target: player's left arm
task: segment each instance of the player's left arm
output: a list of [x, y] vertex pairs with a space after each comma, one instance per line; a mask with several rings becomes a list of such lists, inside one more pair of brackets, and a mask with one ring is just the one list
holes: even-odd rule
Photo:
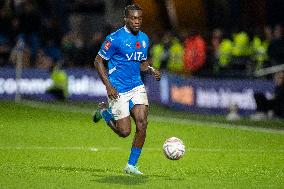
[[159, 70], [153, 68], [151, 65], [149, 60], [146, 60], [142, 62], [140, 66], [140, 70], [144, 72], [148, 71], [146, 72], [148, 72], [155, 77], [157, 81], [159, 81], [161, 77], [161, 74]]
[[144, 56], [144, 60], [143, 58], [141, 65], [140, 63], [140, 70], [144, 72], [148, 72], [155, 77], [157, 81], [159, 81], [161, 77], [161, 73], [160, 72], [158, 69], [154, 69], [152, 66], [152, 64], [151, 60], [147, 59], [147, 55], [148, 53], [149, 55], [149, 48], [150, 44], [148, 36], [147, 35], [145, 40], [147, 51], [146, 49], [147, 54], [146, 54], [146, 59]]

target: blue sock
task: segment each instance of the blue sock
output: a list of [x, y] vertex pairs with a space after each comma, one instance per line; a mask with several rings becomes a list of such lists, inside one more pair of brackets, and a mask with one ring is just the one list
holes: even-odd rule
[[113, 116], [110, 110], [111, 109], [106, 109], [102, 111], [101, 114], [104, 119], [107, 123], [113, 118]]
[[137, 163], [139, 157], [141, 153], [141, 151], [142, 149], [134, 147], [132, 147], [131, 150], [130, 156], [128, 162], [129, 165], [131, 165], [135, 166]]

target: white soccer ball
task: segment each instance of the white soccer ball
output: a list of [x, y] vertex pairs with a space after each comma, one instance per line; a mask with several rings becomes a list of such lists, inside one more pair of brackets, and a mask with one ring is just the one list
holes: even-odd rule
[[171, 137], [164, 142], [163, 146], [163, 150], [166, 157], [171, 160], [177, 160], [183, 157], [183, 156], [185, 152], [185, 147], [181, 139], [180, 139], [176, 137]]

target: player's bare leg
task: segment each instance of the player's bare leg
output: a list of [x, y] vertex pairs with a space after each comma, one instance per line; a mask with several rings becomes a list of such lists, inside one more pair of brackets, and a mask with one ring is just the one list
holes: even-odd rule
[[142, 174], [144, 173], [140, 172], [136, 166], [137, 162], [139, 158], [145, 141], [146, 135], [147, 124], [148, 106], [144, 105], [136, 105], [132, 108], [131, 113], [131, 115], [135, 121], [136, 125], [136, 131], [135, 136], [133, 140], [130, 156], [128, 162], [128, 163], [124, 169], [126, 173], [131, 174]]
[[[124, 169], [126, 173], [131, 174], [142, 174], [144, 173], [140, 172], [136, 166], [139, 157], [141, 153], [142, 148], [144, 144], [146, 136], [147, 120], [148, 110], [148, 106], [144, 105], [137, 105], [130, 107], [131, 111], [131, 115], [135, 121], [136, 125], [136, 131], [135, 136], [133, 140], [130, 156], [127, 164], [125, 168]], [[102, 104], [99, 106], [101, 118], [103, 117], [111, 129], [121, 137], [125, 138], [125, 137], [129, 136], [130, 132], [131, 132], [131, 123], [130, 116], [117, 120], [114, 120], [112, 116], [111, 112], [108, 111], [108, 107], [106, 104]], [[97, 123], [99, 119], [95, 119], [96, 115], [95, 113], [94, 120]]]
[[117, 132], [116, 132], [119, 136], [124, 138], [130, 135], [131, 131], [131, 123], [130, 116], [127, 116], [127, 117], [114, 121], [114, 119], [112, 123], [109, 124], [115, 124], [115, 126], [117, 130]]
[[133, 118], [135, 122], [136, 126], [136, 132], [133, 140], [133, 144], [131, 144], [135, 147], [142, 148], [144, 144], [146, 136], [147, 123], [148, 110], [148, 106], [144, 105], [135, 105], [133, 109], [131, 111], [131, 115]]
[[115, 120], [113, 119], [111, 114], [108, 109], [108, 105], [109, 104], [102, 102], [98, 104], [98, 109], [95, 113], [94, 118], [93, 116], [93, 120], [96, 124], [101, 118], [104, 118], [108, 125], [115, 133], [121, 137], [125, 138], [126, 137], [131, 133], [131, 123], [130, 116], [117, 120]]

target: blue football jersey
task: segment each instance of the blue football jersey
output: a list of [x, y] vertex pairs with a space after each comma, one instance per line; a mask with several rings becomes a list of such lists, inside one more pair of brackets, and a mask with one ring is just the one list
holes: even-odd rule
[[129, 91], [134, 88], [143, 84], [140, 74], [140, 65], [143, 61], [147, 59], [147, 54], [149, 46], [149, 40], [148, 36], [144, 33], [140, 31], [137, 35], [133, 35], [125, 26], [107, 36], [98, 53], [102, 58], [108, 61], [108, 75], [110, 82], [116, 89], [119, 93], [123, 93]]

